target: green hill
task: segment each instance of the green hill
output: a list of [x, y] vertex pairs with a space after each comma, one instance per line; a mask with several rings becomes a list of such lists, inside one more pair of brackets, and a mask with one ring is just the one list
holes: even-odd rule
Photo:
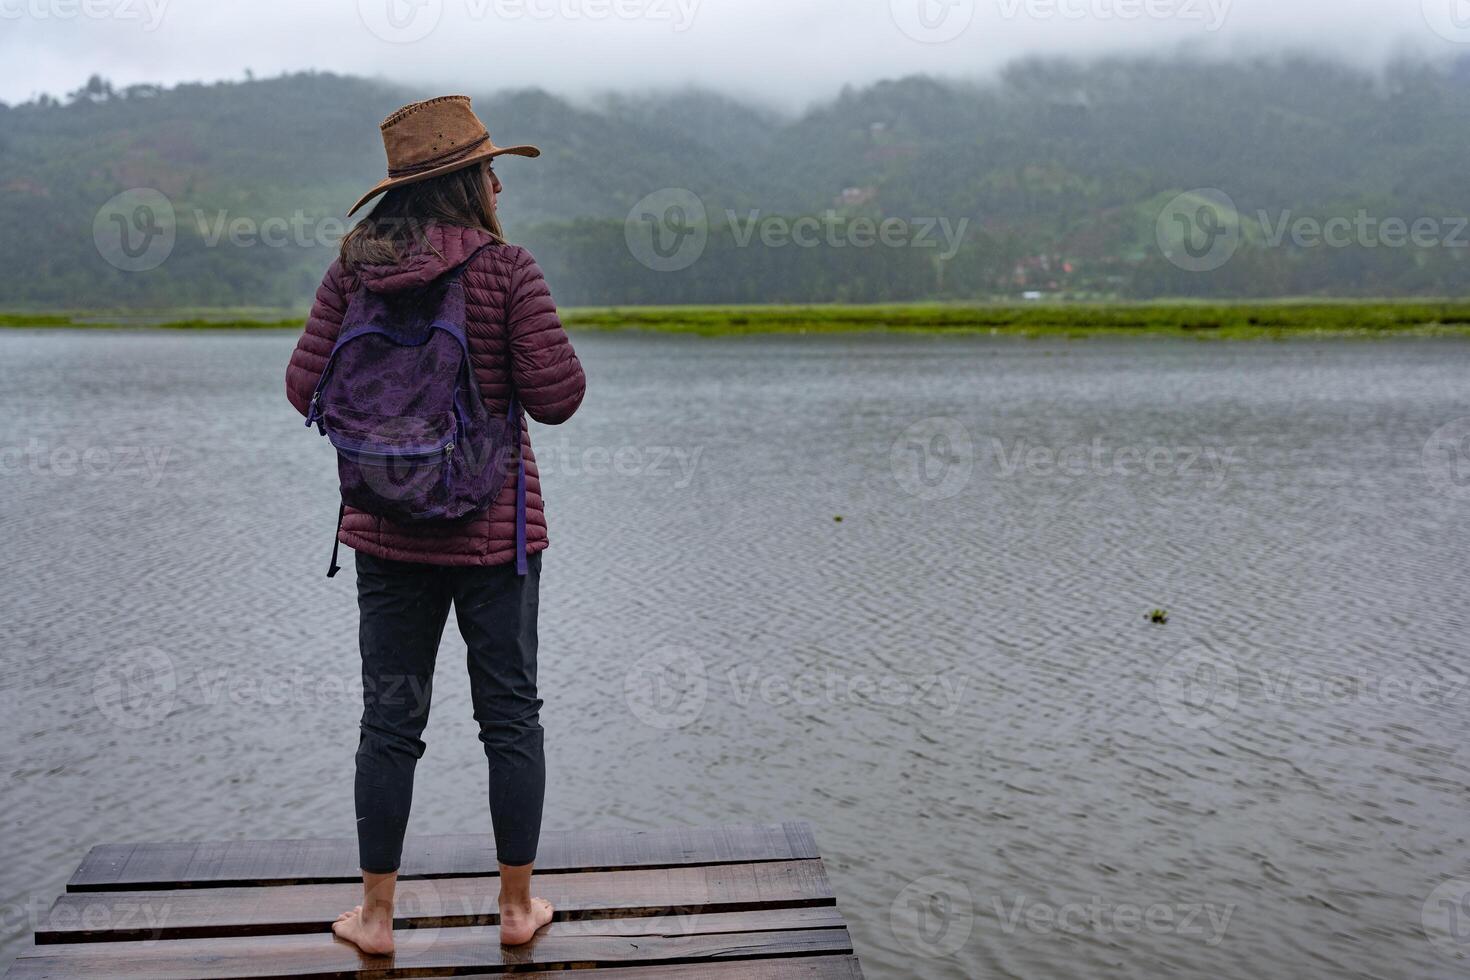
[[[537, 142], [543, 158], [502, 164], [507, 231], [537, 252], [563, 304], [973, 300], [1031, 290], [1090, 298], [1454, 295], [1470, 289], [1470, 235], [1455, 227], [1470, 211], [1463, 161], [1470, 158], [1470, 57], [1453, 64], [1400, 63], [1379, 76], [1318, 59], [1235, 62], [1136, 59], [1019, 63], [987, 86], [916, 77], [850, 90], [794, 119], [699, 90], [575, 104], [533, 89], [474, 96], [497, 141]], [[14, 307], [298, 306], [307, 301], [342, 229], [344, 208], [380, 175], [383, 163], [375, 123], [394, 107], [429, 93], [372, 80], [301, 73], [269, 80], [115, 91], [100, 78], [69, 98], [0, 107], [0, 262], [0, 305]], [[634, 203], [661, 188], [687, 188], [700, 196], [709, 217], [709, 242], [700, 262], [661, 274], [639, 264], [625, 242], [624, 221]], [[147, 271], [123, 272], [105, 262], [92, 238], [99, 207], [130, 188], [156, 188], [174, 209], [177, 239], [164, 263]], [[1229, 196], [1218, 215], [1239, 244], [1222, 266], [1195, 272], [1178, 264], [1184, 228], [1164, 207], [1196, 209], [1200, 201], [1179, 194], [1212, 188]], [[853, 220], [904, 219], [902, 240], [936, 218], [964, 232], [956, 248], [854, 247]], [[750, 219], [824, 217], [822, 238], [847, 245], [769, 246]], [[1348, 219], [1356, 230], [1340, 245], [1294, 235], [1293, 221]], [[1416, 243], [1384, 244], [1385, 221], [1434, 227]]]

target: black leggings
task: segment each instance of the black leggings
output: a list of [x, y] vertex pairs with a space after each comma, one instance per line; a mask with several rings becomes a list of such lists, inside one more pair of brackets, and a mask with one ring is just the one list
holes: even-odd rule
[[489, 802], [499, 862], [518, 867], [535, 861], [544, 800], [545, 768], [536, 679], [537, 619], [540, 555], [530, 556], [527, 576], [517, 576], [514, 563], [484, 567], [450, 567], [385, 560], [356, 554], [364, 705], [356, 764], [355, 798], [361, 869], [374, 874], [398, 871], [411, 804], [415, 768], [426, 747], [420, 736], [427, 724], [436, 656], [451, 603], [467, 646], [472, 702], [489, 768]]

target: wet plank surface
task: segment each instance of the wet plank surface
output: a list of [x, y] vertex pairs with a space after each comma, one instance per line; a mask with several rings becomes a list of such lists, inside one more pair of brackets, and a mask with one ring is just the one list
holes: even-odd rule
[[493, 843], [485, 836], [421, 838], [408, 842], [395, 922], [395, 954], [369, 957], [331, 935], [330, 921], [360, 900], [355, 842], [340, 840], [99, 845], [91, 850], [36, 932], [36, 945], [20, 954], [8, 977], [250, 977], [547, 976], [575, 969], [620, 978], [679, 980], [858, 978], [862, 973], [808, 824], [786, 823], [659, 831], [549, 832], [543, 836], [536, 891], [557, 905], [556, 919], [524, 947], [500, 946]]
[[[354, 839], [108, 844], [93, 846], [66, 886], [69, 892], [125, 888], [173, 888], [230, 885], [305, 884], [355, 880], [359, 877], [357, 844]], [[810, 826], [802, 822], [651, 831], [548, 831], [542, 834], [537, 860], [538, 873], [809, 859], [818, 857]], [[464, 835], [406, 839], [401, 877], [484, 876], [498, 874], [493, 838], [488, 835]]]

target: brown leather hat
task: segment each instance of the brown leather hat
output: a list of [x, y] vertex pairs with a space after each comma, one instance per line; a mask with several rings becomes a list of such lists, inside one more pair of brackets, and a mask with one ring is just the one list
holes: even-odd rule
[[535, 158], [541, 154], [537, 147], [528, 145], [500, 147], [493, 144], [485, 127], [472, 111], [470, 99], [460, 94], [409, 104], [394, 112], [380, 126], [388, 163], [388, 176], [360, 199], [348, 212], [349, 217], [373, 198], [394, 187], [429, 179], [505, 153]]

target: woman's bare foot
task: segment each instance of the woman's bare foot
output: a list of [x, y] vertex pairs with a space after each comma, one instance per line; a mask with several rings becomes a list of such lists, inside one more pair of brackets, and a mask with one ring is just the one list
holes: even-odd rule
[[554, 909], [551, 903], [541, 898], [531, 898], [528, 905], [510, 905], [502, 904], [499, 909], [500, 919], [500, 940], [503, 945], [517, 946], [529, 942], [537, 930], [552, 921]]
[[333, 924], [332, 930], [336, 936], [353, 944], [363, 952], [372, 955], [385, 955], [394, 953], [394, 946], [391, 918], [369, 917], [363, 916], [363, 905], [342, 914]]

